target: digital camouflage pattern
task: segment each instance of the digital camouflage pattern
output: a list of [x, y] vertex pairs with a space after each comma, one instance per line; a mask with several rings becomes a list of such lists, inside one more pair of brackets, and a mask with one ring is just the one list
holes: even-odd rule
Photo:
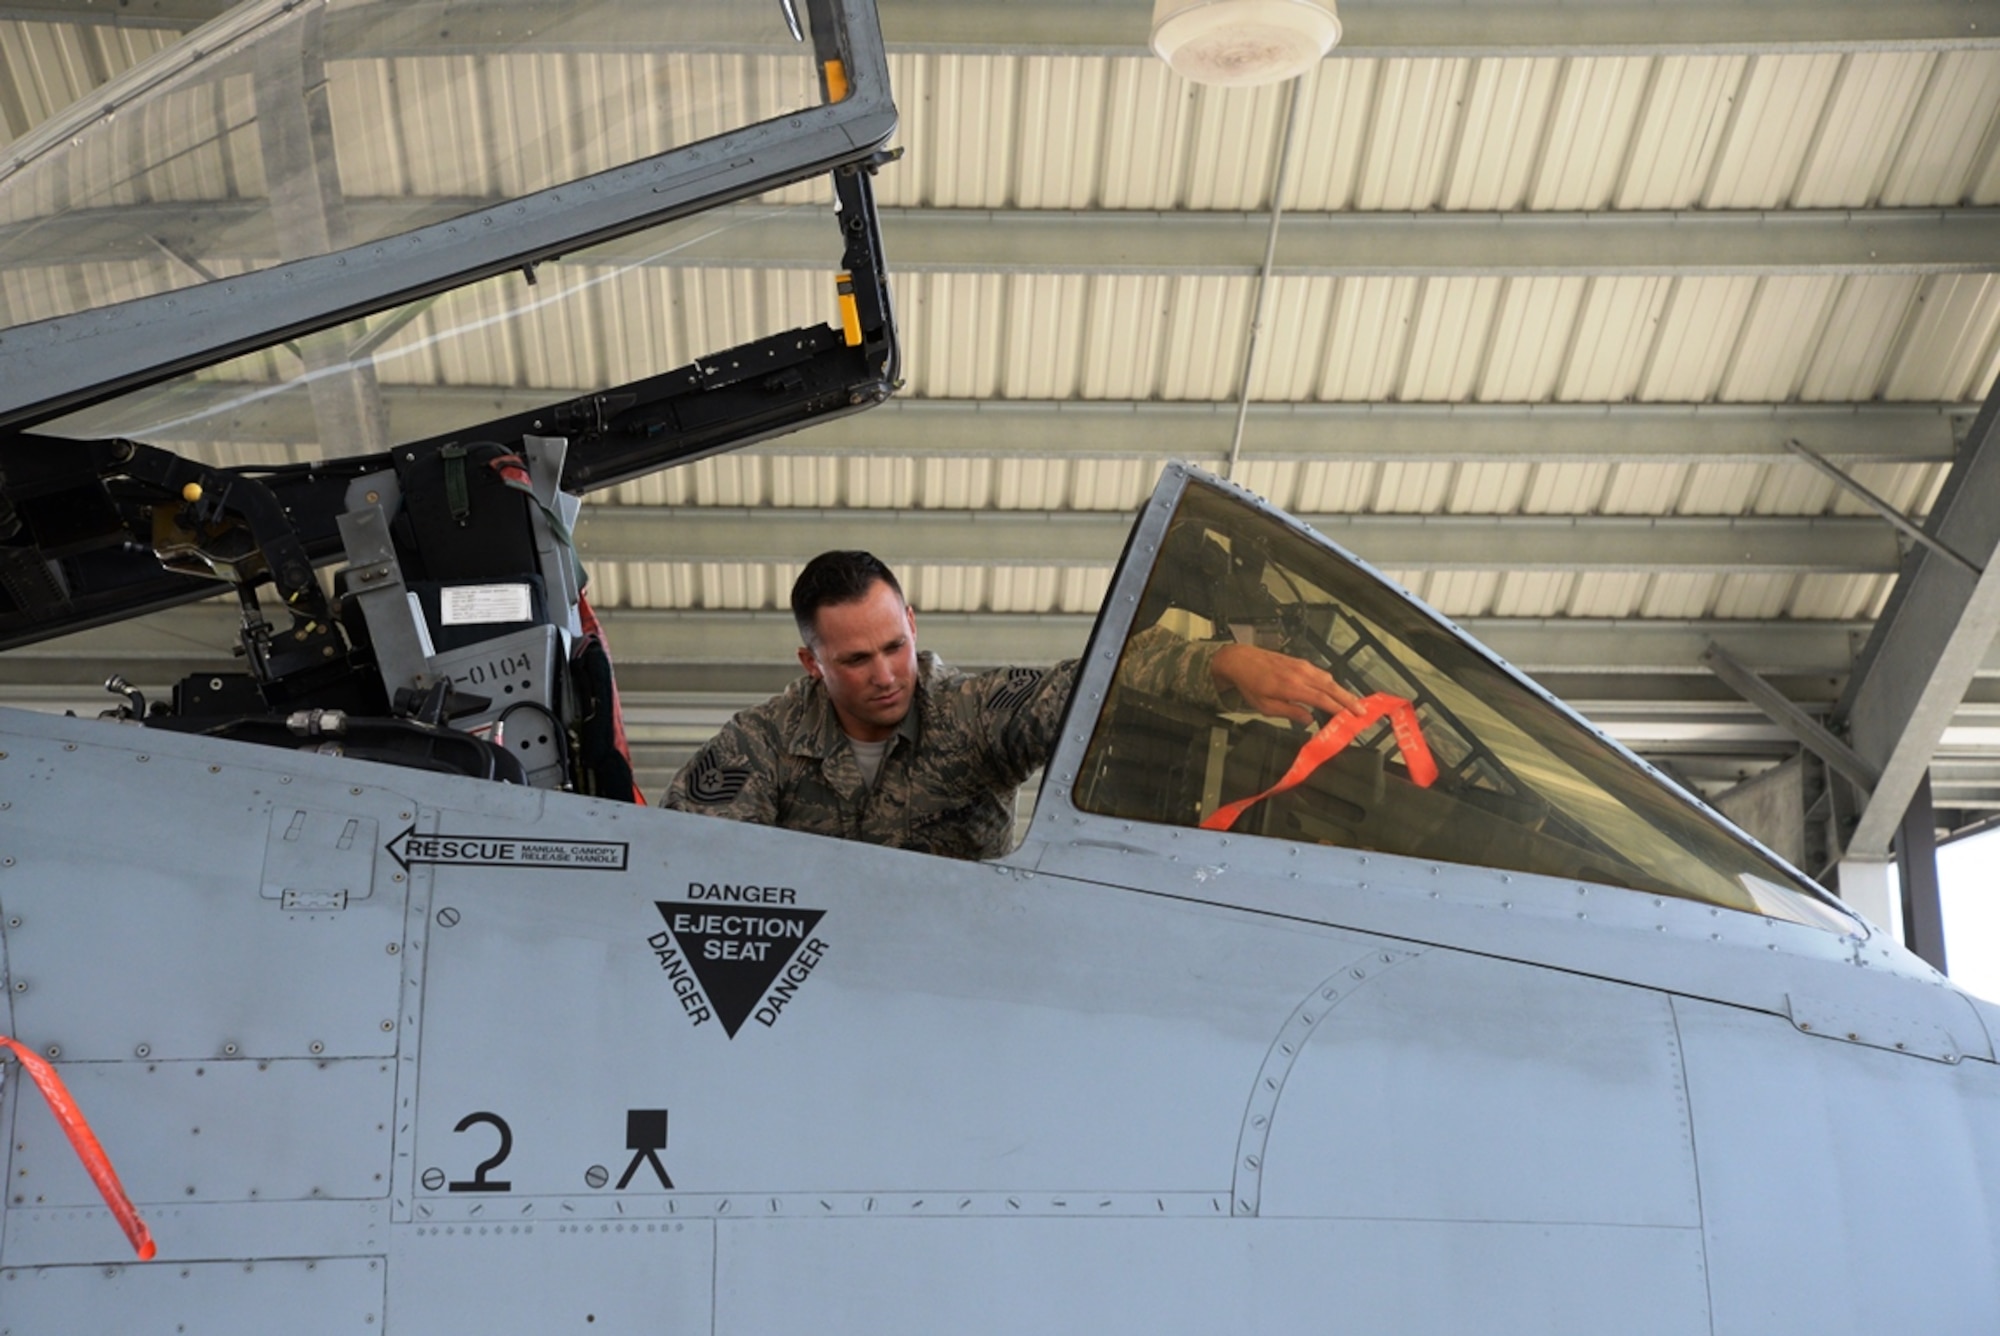
[[[675, 777], [661, 805], [679, 810], [966, 859], [995, 857], [1009, 849], [1017, 789], [1052, 751], [1080, 663], [1070, 659], [1050, 669], [1004, 668], [978, 673], [959, 673], [926, 651], [920, 654], [914, 705], [890, 739], [874, 787], [868, 787], [822, 684], [807, 675], [767, 702], [737, 714]], [[1192, 644], [1156, 627], [1131, 639], [1120, 665], [1119, 680], [1196, 704], [1221, 705], [1208, 666], [1220, 644]]]

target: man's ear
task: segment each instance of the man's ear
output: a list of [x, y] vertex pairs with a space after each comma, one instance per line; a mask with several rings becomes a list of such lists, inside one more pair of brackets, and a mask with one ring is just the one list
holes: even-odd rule
[[916, 627], [914, 609], [906, 602], [905, 607], [906, 620], [911, 634], [912, 639], [914, 642]]
[[821, 670], [818, 662], [812, 650], [805, 646], [800, 646], [796, 651], [800, 665], [810, 676], [818, 679], [821, 675]]

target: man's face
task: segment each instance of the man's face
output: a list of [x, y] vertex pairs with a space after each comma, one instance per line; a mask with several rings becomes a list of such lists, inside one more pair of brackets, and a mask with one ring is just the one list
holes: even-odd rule
[[798, 649], [799, 661], [808, 673], [823, 681], [842, 728], [849, 737], [868, 743], [888, 739], [907, 714], [913, 702], [917, 665], [913, 612], [887, 583], [876, 581], [860, 601], [821, 607], [816, 614], [813, 644]]

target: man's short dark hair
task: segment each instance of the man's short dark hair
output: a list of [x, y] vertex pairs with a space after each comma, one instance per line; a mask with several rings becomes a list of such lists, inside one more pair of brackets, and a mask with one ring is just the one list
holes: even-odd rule
[[794, 583], [791, 594], [791, 606], [802, 642], [809, 646], [813, 643], [816, 614], [822, 607], [862, 601], [877, 582], [885, 583], [902, 599], [903, 593], [897, 578], [883, 562], [868, 552], [857, 550], [836, 550], [822, 553], [808, 562]]

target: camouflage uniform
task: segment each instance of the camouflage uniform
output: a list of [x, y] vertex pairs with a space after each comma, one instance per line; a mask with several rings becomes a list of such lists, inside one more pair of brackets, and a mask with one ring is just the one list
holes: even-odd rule
[[[764, 704], [740, 713], [676, 775], [661, 805], [669, 808], [965, 859], [995, 857], [1009, 848], [1017, 787], [1050, 755], [1080, 664], [1069, 660], [1051, 669], [1004, 668], [976, 674], [954, 671], [929, 652], [920, 653], [913, 706], [892, 735], [873, 787], [865, 786], [856, 758], [821, 682], [807, 675]], [[1208, 669], [1217, 644], [1191, 644], [1156, 628], [1133, 638], [1120, 665], [1119, 677], [1194, 703], [1220, 704]]]

